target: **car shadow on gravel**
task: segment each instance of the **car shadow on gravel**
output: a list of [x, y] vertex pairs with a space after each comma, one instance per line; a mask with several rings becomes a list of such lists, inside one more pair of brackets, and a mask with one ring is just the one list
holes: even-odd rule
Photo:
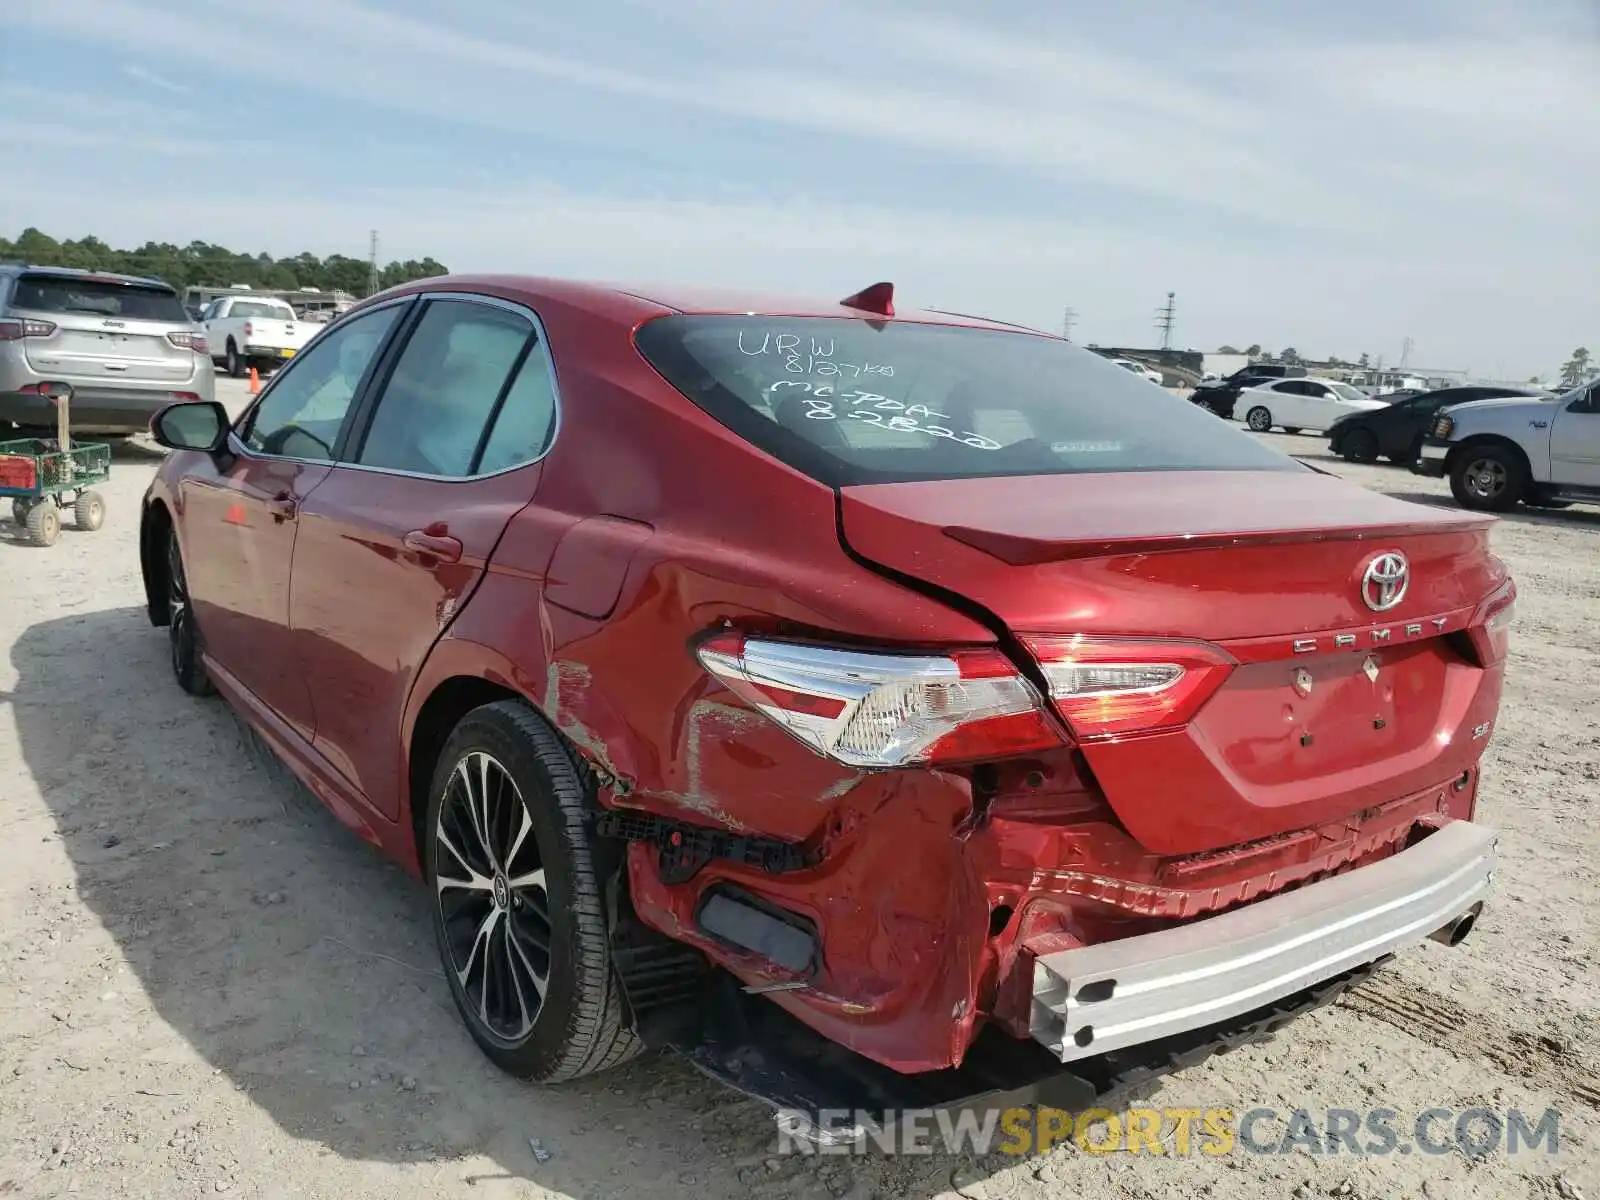
[[[171, 681], [165, 635], [149, 626], [141, 608], [128, 607], [42, 621], [25, 630], [11, 651], [19, 682], [12, 697], [23, 760], [49, 808], [76, 876], [77, 899], [111, 935], [157, 1017], [294, 1139], [318, 1143], [345, 1158], [421, 1165], [436, 1184], [523, 1178], [576, 1198], [698, 1196], [927, 1197], [952, 1189], [952, 1177], [979, 1180], [1016, 1160], [933, 1157], [852, 1159], [780, 1155], [771, 1110], [704, 1078], [676, 1058], [655, 1055], [589, 1080], [549, 1089], [518, 1083], [489, 1065], [464, 1032], [439, 973], [421, 886], [340, 826], [216, 698], [195, 700]], [[127, 1085], [204, 1103], [217, 1085], [210, 1072], [160, 1061], [165, 1032], [140, 1013], [102, 1039], [105, 1073], [125, 1072]]]

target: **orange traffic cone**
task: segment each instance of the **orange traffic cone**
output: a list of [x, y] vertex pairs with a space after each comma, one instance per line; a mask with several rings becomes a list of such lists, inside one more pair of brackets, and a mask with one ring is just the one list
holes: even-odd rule
[[253, 366], [249, 373], [249, 394], [254, 395], [258, 394], [260, 390], [260, 385], [259, 370]]

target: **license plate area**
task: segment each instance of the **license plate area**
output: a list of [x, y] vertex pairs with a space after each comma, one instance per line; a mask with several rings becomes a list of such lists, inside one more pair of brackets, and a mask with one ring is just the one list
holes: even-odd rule
[[1424, 642], [1240, 665], [1202, 712], [1195, 726], [1241, 781], [1267, 787], [1283, 783], [1289, 777], [1310, 778], [1354, 770], [1392, 756], [1408, 755], [1436, 738], [1445, 723], [1451, 671], [1467, 667], [1441, 638]]

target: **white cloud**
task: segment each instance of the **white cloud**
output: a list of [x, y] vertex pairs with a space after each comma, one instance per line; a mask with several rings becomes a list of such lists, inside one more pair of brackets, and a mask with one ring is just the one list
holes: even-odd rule
[[136, 65], [124, 65], [121, 69], [123, 74], [127, 77], [169, 92], [180, 94], [186, 93], [190, 90], [187, 86], [174, 82], [143, 67]]
[[[365, 254], [368, 229], [379, 228], [384, 259], [434, 255], [458, 271], [519, 272], [634, 282], [665, 279], [837, 296], [880, 278], [894, 279], [905, 305], [952, 308], [1054, 329], [1067, 302], [1080, 309], [1078, 337], [1114, 345], [1148, 342], [1156, 304], [1169, 286], [1179, 294], [1179, 343], [1209, 350], [1226, 341], [1298, 346], [1302, 353], [1385, 354], [1394, 361], [1402, 337], [1413, 336], [1424, 365], [1524, 376], [1564, 358], [1576, 340], [1589, 285], [1578, 273], [1553, 278], [1507, 275], [1501, 263], [1416, 264], [1379, 254], [1306, 256], [1287, 274], [1269, 253], [1240, 253], [1192, 240], [1061, 221], [1001, 219], [978, 222], [959, 216], [878, 206], [618, 196], [533, 183], [496, 191], [440, 189], [346, 194], [337, 199], [312, 199], [288, 185], [266, 182], [218, 201], [213, 194], [123, 193], [113, 211], [89, 194], [64, 196], [50, 206], [53, 229], [95, 233], [117, 244], [198, 238], [251, 251]], [[23, 205], [0, 197], [0, 229], [24, 225]], [[1514, 348], [1505, 344], [1507, 308], [1528, 328]]]

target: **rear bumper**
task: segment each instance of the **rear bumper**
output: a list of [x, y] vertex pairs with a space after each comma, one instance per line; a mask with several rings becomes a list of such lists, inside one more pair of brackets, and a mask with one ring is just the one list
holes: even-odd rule
[[1264, 1006], [1427, 938], [1482, 902], [1493, 876], [1499, 833], [1474, 823], [1457, 819], [1415, 845], [1377, 863], [1211, 917], [1157, 932], [1041, 956], [1034, 964], [1031, 1035], [1065, 1063], [1207, 1026]]
[[1410, 468], [1413, 473], [1441, 479], [1447, 473], [1446, 462], [1450, 447], [1445, 443], [1428, 440], [1423, 443], [1417, 458], [1411, 462]]
[[298, 347], [284, 347], [264, 345], [250, 344], [245, 346], [243, 353], [248, 357], [257, 358], [286, 359], [294, 357], [298, 351]]
[[[85, 433], [142, 433], [148, 431], [151, 417], [176, 400], [178, 388], [164, 387], [160, 390], [75, 386], [69, 409], [69, 416], [72, 430]], [[0, 392], [0, 423], [7, 422], [54, 430], [57, 419], [57, 408], [46, 398], [35, 393]], [[212, 398], [213, 388], [195, 383], [189, 390], [207, 400]]]

